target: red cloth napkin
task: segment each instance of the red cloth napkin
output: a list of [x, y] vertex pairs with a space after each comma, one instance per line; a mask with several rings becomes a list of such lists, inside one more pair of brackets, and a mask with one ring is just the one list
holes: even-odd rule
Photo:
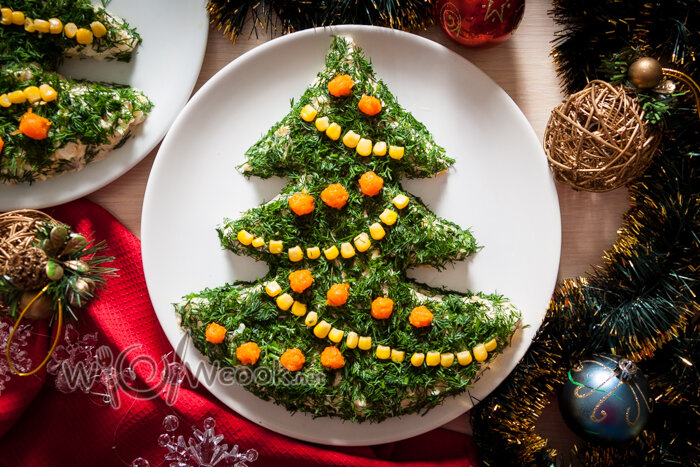
[[[192, 434], [192, 425], [202, 429], [205, 418], [212, 417], [216, 422], [215, 432], [222, 434], [229, 447], [237, 443], [243, 451], [253, 448], [259, 452], [258, 460], [250, 464], [254, 467], [271, 465], [302, 466], [325, 465], [390, 465], [397, 462], [428, 466], [451, 465], [476, 466], [475, 450], [468, 436], [440, 429], [400, 442], [367, 447], [329, 447], [297, 441], [261, 427], [234, 413], [201, 387], [193, 389], [183, 384], [173, 407], [167, 405], [161, 391], [155, 391], [152, 398], [134, 397], [126, 391], [119, 391], [120, 406], [116, 408], [101, 401], [100, 397], [82, 392], [63, 393], [58, 390], [55, 376], [48, 375], [45, 368], [32, 377], [13, 376], [0, 394], [0, 465], [9, 467], [36, 466], [126, 466], [139, 457], [148, 460], [151, 466], [170, 465], [164, 458], [169, 449], [158, 445], [158, 437], [162, 434], [164, 417], [175, 414], [181, 423], [175, 434], [182, 434], [186, 441]], [[106, 255], [117, 257], [111, 265], [119, 269], [118, 276], [108, 279], [107, 285], [81, 314], [80, 322], [73, 324], [80, 336], [97, 332], [97, 347], [106, 345], [116, 354], [136, 344], [140, 345], [133, 358], [150, 358], [158, 362], [174, 352], [162, 331], [149, 299], [142, 269], [140, 241], [104, 209], [86, 200], [78, 200], [45, 211], [89, 238], [107, 241]], [[33, 324], [27, 349], [34, 365], [42, 360], [50, 345], [46, 321]], [[134, 387], [142, 388], [150, 381], [163, 379], [149, 374], [149, 367], [131, 360], [135, 374]]]

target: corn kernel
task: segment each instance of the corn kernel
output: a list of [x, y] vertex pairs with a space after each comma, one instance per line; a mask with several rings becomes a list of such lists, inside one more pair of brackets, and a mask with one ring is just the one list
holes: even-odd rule
[[440, 364], [440, 353], [436, 351], [430, 351], [429, 353], [428, 351], [426, 356], [425, 361], [428, 366], [436, 366]]
[[379, 345], [378, 345], [376, 349], [376, 357], [382, 360], [384, 360], [390, 358], [391, 352], [391, 348], [387, 346]]
[[301, 261], [304, 257], [304, 255], [303, 251], [301, 247], [297, 245], [298, 246], [288, 249], [288, 256], [290, 260], [290, 261], [295, 262]]
[[34, 20], [30, 18], [25, 17], [24, 26], [25, 31], [31, 33], [35, 32], [36, 30], [34, 24]]
[[254, 239], [254, 235], [250, 233], [245, 230], [240, 230], [237, 234], [237, 238], [240, 243], [246, 246], [250, 245]]
[[371, 337], [367, 336], [360, 336], [358, 340], [358, 348], [362, 350], [367, 350], [371, 349], [372, 341]]
[[317, 246], [313, 246], [315, 247], [310, 247], [306, 249], [306, 253], [308, 258], [311, 259], [316, 259], [320, 257], [321, 251], [320, 253], [320, 248]]
[[482, 362], [486, 360], [488, 356], [488, 354], [484, 345], [485, 344], [478, 344], [477, 346], [472, 349], [473, 355], [475, 360], [479, 362]]
[[343, 137], [342, 141], [344, 145], [350, 148], [355, 148], [360, 140], [360, 135], [351, 130], [350, 129]]
[[25, 94], [21, 91], [17, 90], [19, 91], [15, 91], [8, 93], [8, 97], [9, 101], [13, 104], [21, 104], [25, 102], [26, 102], [26, 98]]
[[78, 29], [77, 25], [74, 23], [70, 22], [65, 24], [64, 29], [64, 34], [67, 38], [72, 39], [76, 36]]
[[324, 250], [323, 252], [325, 256], [328, 260], [333, 260], [338, 257], [339, 253], [339, 252], [338, 248], [334, 245]]
[[306, 316], [305, 320], [305, 324], [309, 327], [315, 326], [317, 322], [318, 318], [317, 312], [311, 311]]
[[50, 25], [48, 21], [41, 19], [34, 19], [34, 27], [36, 31], [36, 32], [43, 33], [49, 33], [50, 27]]
[[324, 132], [328, 129], [329, 125], [329, 118], [326, 116], [322, 117], [320, 117], [315, 120], [315, 125], [318, 131]]
[[347, 334], [346, 340], [346, 344], [347, 348], [353, 349], [357, 347], [358, 345], [359, 337], [357, 333], [353, 331], [352, 331]]
[[4, 25], [8, 25], [12, 24], [12, 10], [9, 8], [0, 8], [0, 12], [1, 16], [0, 20], [0, 24]]
[[372, 152], [372, 144], [371, 140], [363, 138], [362, 138], [357, 145], [356, 150], [357, 153], [361, 156], [369, 156]]
[[326, 130], [326, 135], [331, 139], [335, 141], [339, 139], [342, 129], [337, 123], [334, 122], [330, 124]]
[[265, 286], [265, 290], [267, 294], [271, 297], [274, 297], [281, 293], [281, 288], [279, 284], [275, 281], [271, 281], [273, 282], [268, 282]]
[[354, 238], [353, 242], [355, 246], [358, 251], [363, 252], [367, 251], [371, 247], [371, 242], [367, 233], [363, 232]]
[[329, 333], [331, 329], [331, 325], [327, 322], [324, 319], [315, 326], [313, 331], [315, 336], [322, 339], [328, 336]]
[[291, 308], [291, 313], [295, 315], [300, 317], [305, 315], [307, 310], [307, 305], [298, 301], [294, 301], [294, 302]]
[[293, 297], [289, 294], [287, 293], [283, 293], [277, 297], [276, 302], [277, 306], [284, 311], [285, 311], [289, 310], [292, 306], [294, 302], [294, 301]]
[[61, 20], [57, 18], [51, 18], [47, 21], [49, 21], [49, 32], [52, 34], [60, 34], [63, 30], [63, 24]]
[[307, 104], [301, 110], [300, 115], [303, 120], [307, 122], [310, 122], [314, 120], [317, 114], [317, 111], [311, 105]]
[[458, 363], [463, 366], [465, 366], [471, 363], [472, 362], [472, 358], [471, 353], [467, 350], [463, 350], [465, 351], [458, 352], [456, 356], [457, 356]]
[[85, 28], [79, 28], [76, 33], [75, 39], [80, 45], [85, 45], [89, 44], [93, 42], [93, 33], [89, 30]]
[[379, 217], [381, 221], [385, 224], [389, 226], [394, 225], [397, 219], [397, 214], [396, 212], [389, 209], [385, 209], [380, 215]]
[[389, 156], [393, 159], [399, 159], [403, 158], [404, 154], [404, 147], [400, 146], [390, 146], [389, 149]]
[[399, 194], [393, 198], [392, 202], [397, 209], [403, 209], [407, 206], [409, 202], [409, 198], [403, 194]]
[[102, 23], [98, 21], [93, 21], [90, 25], [91, 30], [94, 36], [94, 37], [99, 38], [104, 36], [107, 32], [107, 30], [103, 23]]
[[440, 362], [441, 366], [446, 367], [450, 367], [453, 365], [455, 356], [454, 353], [442, 353], [440, 356]]
[[344, 331], [336, 328], [332, 328], [328, 335], [328, 337], [332, 342], [337, 343], [338, 343], [343, 339], [344, 335]]
[[21, 11], [13, 11], [11, 17], [12, 24], [17, 25], [24, 25], [25, 21], [25, 16], [23, 12]]
[[41, 94], [39, 88], [36, 86], [29, 86], [23, 90], [23, 92], [27, 100], [30, 104], [32, 104], [41, 100]]
[[484, 344], [485, 350], [489, 352], [490, 352], [496, 349], [497, 345], [497, 342], [495, 338], [492, 339]]
[[386, 142], [382, 141], [378, 142], [376, 142], [373, 147], [372, 151], [375, 156], [385, 156], [387, 152], [387, 146]]
[[262, 246], [265, 244], [265, 241], [263, 237], [256, 237], [252, 240], [251, 245], [256, 248]]
[[6, 108], [11, 106], [12, 104], [10, 100], [9, 99], [7, 94], [4, 94], [0, 95], [0, 107], [4, 107]]
[[39, 88], [41, 99], [47, 102], [51, 102], [57, 99], [57, 93], [53, 87], [47, 84], [40, 84]]
[[378, 223], [373, 223], [370, 227], [370, 234], [373, 240], [380, 240], [384, 237], [386, 233], [383, 227]]
[[355, 256], [355, 250], [352, 245], [348, 242], [345, 242], [341, 244], [340, 253], [342, 257], [347, 259], [348, 258]]
[[269, 245], [269, 249], [270, 253], [275, 254], [279, 254], [282, 252], [283, 248], [283, 242], [280, 240], [270, 240]]
[[411, 357], [411, 364], [416, 367], [420, 366], [424, 363], [425, 359], [425, 354], [421, 353], [414, 353]]
[[392, 349], [391, 352], [391, 360], [394, 362], [399, 363], [404, 361], [405, 357], [405, 351], [401, 351], [396, 349]]

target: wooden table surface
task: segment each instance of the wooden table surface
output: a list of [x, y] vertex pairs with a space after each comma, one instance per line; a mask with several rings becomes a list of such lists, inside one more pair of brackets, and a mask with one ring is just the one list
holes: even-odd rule
[[[511, 38], [498, 46], [480, 49], [470, 49], [450, 41], [438, 27], [434, 26], [420, 34], [453, 50], [480, 68], [508, 93], [525, 115], [541, 140], [552, 108], [563, 100], [550, 51], [557, 28], [548, 13], [551, 3], [545, 0], [528, 0], [523, 20], [516, 32]], [[575, 191], [567, 186], [557, 184], [561, 212], [562, 246], [558, 280], [582, 275], [591, 270], [593, 265], [600, 264], [603, 251], [613, 243], [623, 215], [628, 208], [627, 190], [623, 189], [601, 194]], [[119, 179], [87, 197], [111, 212], [136, 235], [140, 237], [141, 211], [144, 192], [151, 167], [158, 150], [158, 146], [144, 160]], [[194, 92], [225, 65], [270, 38], [270, 33], [261, 31], [258, 38], [242, 35], [234, 45], [219, 32], [211, 29], [209, 35], [205, 58]], [[542, 434], [561, 438], [568, 430], [560, 430], [561, 421], [556, 415], [546, 414], [542, 418]], [[468, 432], [467, 419], [463, 416], [448, 424], [450, 428]]]

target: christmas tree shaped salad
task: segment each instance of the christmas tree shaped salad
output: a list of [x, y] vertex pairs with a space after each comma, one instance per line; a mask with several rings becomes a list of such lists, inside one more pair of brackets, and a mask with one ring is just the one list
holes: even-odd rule
[[129, 61], [141, 38], [126, 22], [87, 0], [38, 0], [34, 1], [4, 0], [0, 9], [0, 182], [9, 184], [42, 180], [67, 172], [80, 170], [87, 164], [101, 159], [125, 142], [151, 111], [152, 103], [142, 92], [125, 85], [68, 79], [56, 71], [64, 56], [103, 60]]
[[479, 247], [469, 231], [435, 215], [422, 201], [401, 189], [400, 177], [429, 177], [446, 170], [453, 162], [433, 140], [426, 127], [401, 107], [382, 81], [375, 77], [371, 64], [348, 39], [334, 37], [324, 68], [284, 119], [246, 152], [247, 162], [240, 168], [246, 176], [286, 176], [289, 180], [282, 192], [268, 203], [249, 210], [236, 220], [226, 220], [218, 232], [225, 249], [267, 262], [270, 272], [256, 283], [239, 282], [190, 295], [176, 306], [183, 328], [188, 330], [198, 350], [222, 365], [249, 369], [253, 377], [245, 387], [260, 397], [283, 405], [289, 410], [359, 421], [380, 421], [388, 417], [431, 409], [449, 395], [461, 393], [471, 385], [481, 368], [507, 346], [521, 315], [503, 296], [452, 292], [430, 288], [406, 277], [406, 270], [423, 264], [439, 268], [476, 252]]

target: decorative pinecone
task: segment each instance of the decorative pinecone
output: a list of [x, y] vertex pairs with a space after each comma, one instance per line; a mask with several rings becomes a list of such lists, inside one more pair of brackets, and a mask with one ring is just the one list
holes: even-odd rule
[[13, 285], [22, 290], [34, 290], [42, 288], [48, 281], [45, 270], [47, 262], [47, 257], [44, 251], [35, 247], [31, 247], [16, 252], [10, 256], [7, 264], [5, 273], [10, 277]]

